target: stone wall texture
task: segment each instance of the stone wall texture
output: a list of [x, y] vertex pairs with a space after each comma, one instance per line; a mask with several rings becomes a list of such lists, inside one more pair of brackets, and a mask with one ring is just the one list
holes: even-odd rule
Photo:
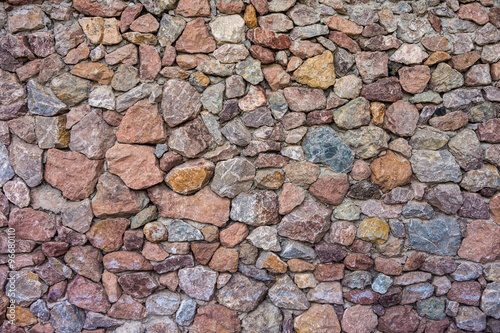
[[341, 333], [413, 333], [500, 332], [500, 0], [133, 0], [3, 0], [0, 7], [0, 332], [46, 333], [182, 333]]

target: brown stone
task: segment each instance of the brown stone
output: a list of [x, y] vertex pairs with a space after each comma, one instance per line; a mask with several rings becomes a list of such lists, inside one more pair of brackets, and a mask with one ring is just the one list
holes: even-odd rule
[[67, 152], [55, 149], [50, 149], [47, 153], [47, 161], [45, 165], [45, 170], [44, 177], [47, 182], [62, 191], [64, 196], [71, 200], [81, 200], [87, 197], [93, 192], [99, 177], [103, 170], [103, 160], [91, 160], [77, 152]]
[[332, 31], [329, 35], [329, 39], [339, 46], [347, 50], [352, 53], [356, 53], [361, 52], [361, 50], [358, 44], [348, 36], [345, 34], [341, 32], [336, 31]]
[[377, 326], [378, 322], [377, 315], [373, 312], [371, 308], [367, 306], [357, 305], [347, 309], [344, 313], [342, 319], [342, 328], [348, 333], [369, 333], [374, 331]]
[[178, 51], [189, 53], [209, 53], [213, 52], [216, 48], [216, 43], [213, 37], [209, 34], [204, 22], [202, 18], [198, 18], [187, 23], [185, 28], [182, 34], [177, 41], [175, 46]]
[[343, 297], [347, 300], [351, 302], [356, 304], [367, 305], [373, 304], [377, 302], [380, 296], [380, 295], [368, 289], [361, 290], [353, 289], [343, 294]]
[[256, 11], [254, 6], [250, 4], [246, 6], [244, 14], [244, 20], [248, 28], [252, 29], [257, 27], [258, 21], [257, 23], [257, 18]]
[[127, 31], [134, 20], [138, 17], [141, 12], [143, 8], [143, 5], [139, 3], [140, 4], [135, 4], [127, 6], [124, 10], [121, 16], [120, 25], [120, 31], [123, 33]]
[[168, 145], [170, 149], [186, 157], [191, 158], [199, 157], [201, 155], [211, 146], [212, 139], [208, 131], [199, 119], [195, 119], [173, 130], [170, 135], [168, 141]]
[[315, 269], [314, 274], [315, 278], [319, 281], [336, 281], [341, 280], [344, 276], [344, 267], [346, 267], [342, 264], [318, 264]]
[[387, 275], [401, 275], [403, 270], [401, 264], [396, 261], [395, 260], [381, 257], [377, 257], [375, 260], [375, 270]]
[[392, 307], [386, 310], [385, 314], [379, 318], [378, 330], [387, 333], [410, 333], [415, 332], [419, 324], [419, 318], [415, 312], [409, 304], [404, 306], [400, 305], [398, 306]]
[[129, 187], [136, 190], [148, 188], [163, 181], [164, 173], [159, 169], [159, 165], [154, 153], [155, 149], [151, 147], [123, 144], [117, 144], [106, 152], [106, 157], [108, 169], [111, 173], [118, 175], [124, 182]]
[[209, 304], [198, 309], [193, 325], [190, 328], [190, 332], [195, 333], [220, 333], [224, 332], [231, 333], [239, 333], [241, 330], [241, 325], [237, 313], [223, 306], [214, 304]]
[[55, 222], [51, 216], [46, 213], [29, 208], [25, 208], [21, 209], [13, 209], [9, 216], [9, 227], [14, 228], [16, 232], [15, 234], [17, 238], [45, 242], [50, 240], [55, 235], [56, 231]]
[[[136, 19], [131, 23], [130, 28], [133, 31], [145, 33], [153, 33], [157, 31], [159, 27], [159, 24], [154, 16], [148, 13], [148, 14], [140, 16], [140, 17]], [[123, 20], [123, 14], [122, 16], [122, 22]], [[120, 25], [121, 29], [122, 25]]]
[[99, 179], [97, 186], [97, 192], [92, 201], [92, 209], [95, 216], [100, 218], [109, 217], [127, 216], [136, 214], [142, 210], [147, 204], [148, 200], [144, 192], [131, 191], [123, 182], [120, 178], [112, 174], [105, 172]]
[[371, 101], [390, 102], [395, 102], [402, 99], [403, 95], [401, 89], [401, 85], [399, 84], [399, 80], [395, 77], [389, 77], [380, 79], [373, 83], [367, 85], [362, 88], [360, 95]]
[[345, 258], [344, 263], [346, 267], [352, 270], [368, 270], [372, 265], [373, 267], [373, 261], [370, 257], [370, 256], [362, 254], [350, 254]]
[[250, 53], [254, 58], [258, 60], [263, 64], [270, 64], [274, 62], [275, 61], [273, 52], [270, 50], [261, 46], [257, 45], [252, 45], [250, 48]]
[[140, 303], [135, 300], [130, 296], [124, 293], [115, 304], [114, 303], [108, 312], [108, 316], [114, 318], [130, 320], [142, 320], [147, 316], [147, 312], [145, 307]]
[[89, 241], [93, 246], [102, 250], [106, 252], [110, 252], [119, 250], [123, 243], [123, 235], [125, 231], [130, 224], [130, 220], [123, 218], [117, 218], [115, 219], [108, 219], [102, 220], [94, 224], [86, 235]]
[[399, 70], [399, 75], [400, 83], [403, 89], [407, 92], [414, 94], [420, 93], [424, 91], [430, 79], [430, 67], [423, 65], [418, 65], [413, 67], [404, 67]]
[[177, 5], [176, 12], [177, 15], [181, 15], [185, 17], [197, 17], [199, 16], [206, 17], [210, 16], [210, 8], [209, 4], [207, 0], [180, 0]]
[[339, 333], [341, 332], [341, 327], [333, 306], [328, 304], [314, 304], [305, 312], [294, 319], [294, 326], [295, 332]]
[[429, 120], [429, 124], [434, 127], [442, 131], [455, 131], [467, 125], [468, 121], [468, 117], [466, 113], [461, 111], [455, 111], [440, 117], [434, 117]]
[[500, 193], [498, 193], [490, 199], [489, 206], [489, 211], [490, 209], [492, 219], [498, 224], [500, 225]]
[[479, 306], [480, 302], [481, 294], [481, 286], [479, 282], [475, 281], [464, 281], [462, 282], [456, 281], [452, 283], [450, 290], [447, 292], [447, 297], [449, 300], [472, 306]]
[[260, 27], [253, 29], [249, 30], [247, 34], [247, 38], [252, 42], [256, 44], [261, 46], [266, 47], [273, 49], [280, 50], [288, 49], [291, 44], [291, 39], [287, 35], [277, 34], [272, 31]]
[[159, 214], [164, 217], [183, 219], [187, 218], [199, 222], [212, 224], [221, 227], [225, 225], [229, 218], [230, 204], [230, 200], [226, 198], [221, 198], [211, 191], [209, 187], [204, 188], [192, 196], [186, 196], [178, 194], [168, 188], [164, 185], [158, 185], [148, 190], [148, 194], [152, 202], [158, 206]]
[[493, 261], [500, 256], [500, 248], [498, 245], [500, 242], [500, 226], [486, 221], [474, 221], [467, 225], [467, 235], [463, 240], [458, 252], [458, 256], [462, 258], [478, 262], [484, 263]]
[[305, 197], [305, 192], [302, 188], [295, 185], [291, 183], [285, 183], [280, 194], [278, 199], [279, 201], [279, 213], [282, 215], [288, 214], [290, 212], [296, 207], [301, 204]]
[[86, 63], [82, 63], [76, 64], [70, 72], [71, 74], [87, 79], [92, 80], [104, 85], [109, 85], [113, 77], [114, 73], [113, 71], [101, 63], [88, 62]]
[[427, 49], [434, 52], [437, 51], [446, 51], [450, 50], [450, 41], [444, 36], [434, 35], [436, 36], [432, 36], [424, 37], [421, 42], [423, 46]]
[[126, 271], [133, 271], [152, 270], [153, 266], [140, 254], [136, 252], [122, 251], [118, 251], [109, 253], [104, 256], [103, 259], [104, 268], [109, 271], [115, 273]]
[[182, 194], [191, 194], [196, 192], [203, 188], [210, 180], [212, 178], [215, 167], [214, 163], [203, 159], [199, 159], [195, 160], [191, 160], [173, 168], [165, 177], [165, 181], [170, 188], [176, 192]]
[[215, 251], [216, 251], [220, 244], [218, 243], [195, 243], [191, 244], [191, 249], [197, 262], [198, 263], [202, 265], [207, 265], [210, 261]]
[[212, 270], [219, 272], [228, 272], [235, 273], [238, 269], [238, 263], [239, 255], [237, 251], [233, 249], [229, 249], [221, 247], [216, 250], [212, 257], [210, 261], [209, 266]]
[[448, 53], [441, 51], [435, 51], [437, 52], [432, 53], [429, 57], [424, 63], [424, 65], [429, 66], [435, 65], [435, 64], [446, 61], [451, 59], [451, 57]]
[[152, 81], [156, 78], [161, 69], [161, 61], [160, 56], [154, 46], [150, 45], [139, 45], [139, 56], [140, 60], [139, 73], [141, 81], [145, 82]]
[[399, 136], [403, 136], [405, 137], [412, 136], [416, 128], [419, 118], [419, 113], [416, 107], [412, 104], [406, 101], [401, 100], [392, 104], [385, 112], [383, 126], [386, 129]]
[[370, 168], [372, 172], [371, 181], [378, 185], [379, 185], [383, 192], [387, 192], [396, 187], [404, 185], [409, 183], [412, 173], [411, 165], [408, 160], [395, 154], [389, 150], [386, 155], [376, 159], [371, 163]]
[[246, 224], [237, 222], [232, 224], [231, 226], [225, 229], [220, 232], [220, 241], [223, 247], [232, 248], [242, 242], [247, 237], [249, 233], [248, 228]]
[[340, 31], [344, 33], [349, 36], [354, 38], [360, 35], [363, 31], [363, 27], [358, 25], [354, 22], [346, 20], [338, 16], [331, 16], [326, 19], [325, 22], [330, 29]]
[[67, 296], [70, 303], [87, 310], [104, 313], [109, 309], [110, 305], [104, 289], [100, 284], [92, 282], [78, 275], [74, 280], [69, 283], [67, 287]]
[[349, 183], [347, 174], [338, 174], [331, 176], [325, 176], [321, 177], [309, 187], [310, 194], [317, 198], [319, 200], [325, 203], [330, 204], [335, 206], [341, 204], [349, 188]]
[[157, 104], [151, 104], [144, 100], [138, 102], [128, 109], [119, 126], [116, 136], [118, 141], [124, 143], [154, 144], [165, 142], [167, 136], [165, 127], [162, 118], [158, 112]]
[[480, 25], [485, 25], [489, 20], [488, 13], [485, 8], [477, 3], [472, 3], [461, 6], [458, 12], [458, 16], [459, 18], [472, 21]]
[[451, 63], [454, 69], [458, 70], [459, 71], [464, 71], [466, 70], [477, 62], [481, 57], [480, 52], [476, 51], [473, 51], [469, 52], [453, 56], [451, 59]]
[[104, 272], [102, 275], [102, 284], [110, 302], [113, 303], [117, 302], [120, 297], [122, 293], [121, 289], [118, 283], [118, 278], [115, 274], [108, 272]]

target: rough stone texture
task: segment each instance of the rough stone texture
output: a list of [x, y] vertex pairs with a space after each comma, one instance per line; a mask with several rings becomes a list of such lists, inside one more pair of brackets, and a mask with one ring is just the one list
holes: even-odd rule
[[[16, 326], [4, 321], [1, 332], [233, 332], [499, 332], [500, 184], [500, 121], [498, 117], [500, 97], [500, 13], [498, 0], [397, 1], [351, 0], [296, 1], [292, 0], [105, 0], [7, 0], [0, 5], [0, 225], [5, 229], [0, 238], [0, 284], [7, 286], [0, 307], [7, 312], [10, 271], [16, 271]], [[9, 259], [13, 232], [17, 240], [15, 262]]]

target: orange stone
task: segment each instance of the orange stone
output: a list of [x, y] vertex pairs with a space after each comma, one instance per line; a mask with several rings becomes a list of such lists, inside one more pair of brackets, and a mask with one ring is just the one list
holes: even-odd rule
[[84, 63], [80, 63], [75, 65], [71, 71], [71, 74], [87, 79], [91, 80], [96, 81], [101, 84], [108, 85], [110, 84], [114, 74], [113, 70], [112, 70], [101, 63], [95, 62], [88, 62]]
[[451, 59], [451, 56], [447, 53], [442, 51], [438, 51], [433, 53], [429, 56], [429, 57], [424, 63], [424, 65], [429, 66], [435, 65], [435, 64], [446, 61]]
[[32, 312], [27, 309], [17, 306], [15, 306], [14, 311], [15, 311], [15, 315], [14, 324], [19, 327], [24, 327], [36, 324], [38, 322], [36, 317]]
[[332, 305], [326, 304], [314, 304], [305, 312], [294, 319], [294, 328], [296, 333], [341, 333], [341, 327], [335, 311]]
[[244, 20], [247, 26], [251, 29], [257, 27], [257, 20], [256, 11], [253, 5], [247, 5], [244, 14]]
[[405, 185], [409, 183], [412, 173], [410, 162], [405, 158], [397, 155], [391, 151], [388, 151], [386, 155], [376, 159], [371, 163], [370, 168], [372, 172], [371, 181], [380, 186], [381, 190], [385, 193], [396, 187]]
[[383, 121], [385, 113], [386, 107], [384, 103], [378, 102], [371, 102], [370, 106], [370, 110], [372, 115], [372, 123], [375, 125], [379, 126], [383, 124]]
[[174, 191], [181, 194], [191, 194], [198, 191], [204, 187], [210, 180], [212, 178], [215, 167], [214, 163], [203, 159], [196, 159], [198, 160], [189, 161], [173, 168], [166, 176], [165, 181], [170, 188]]
[[298, 272], [298, 273], [307, 271], [311, 271], [315, 269], [315, 266], [305, 261], [298, 259], [292, 259], [287, 262], [289, 268], [291, 272]]
[[287, 269], [287, 264], [282, 261], [278, 256], [273, 253], [269, 252], [265, 253], [264, 253], [258, 258], [257, 263], [257, 267], [259, 268], [263, 268], [274, 274], [282, 274], [286, 273]]
[[226, 272], [235, 273], [238, 269], [238, 264], [239, 256], [237, 251], [233, 249], [219, 248], [215, 252], [208, 266], [213, 270], [219, 272]]

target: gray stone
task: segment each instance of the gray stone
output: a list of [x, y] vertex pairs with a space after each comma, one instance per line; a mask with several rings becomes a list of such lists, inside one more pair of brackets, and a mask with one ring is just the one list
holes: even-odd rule
[[206, 90], [202, 93], [201, 100], [202, 105], [203, 103], [203, 108], [214, 114], [218, 114], [222, 109], [222, 105], [225, 88], [224, 83], [220, 83], [215, 85], [211, 85], [205, 89]]
[[99, 86], [94, 89], [89, 95], [88, 100], [89, 105], [97, 108], [101, 108], [111, 110], [115, 109], [115, 102], [114, 95], [112, 87], [103, 85], [105, 86]]
[[437, 68], [432, 72], [430, 81], [429, 82], [429, 88], [436, 92], [447, 92], [451, 90], [459, 87], [464, 84], [464, 79], [461, 73], [451, 67], [447, 64], [442, 62], [438, 64]]
[[79, 332], [83, 329], [85, 320], [85, 314], [83, 310], [69, 303], [67, 300], [54, 306], [51, 310], [51, 322], [54, 328], [57, 333], [74, 332]]
[[432, 207], [427, 203], [423, 202], [411, 201], [403, 207], [403, 209], [402, 213], [405, 218], [409, 218], [430, 219], [434, 215], [434, 211]]
[[329, 34], [329, 30], [328, 26], [320, 24], [312, 24], [314, 25], [310, 25], [301, 27], [295, 27], [292, 31], [290, 35], [291, 40], [304, 39], [308, 39], [324, 35], [328, 35]]
[[154, 89], [160, 87], [156, 85], [151, 83], [144, 83], [140, 85], [117, 97], [116, 102], [116, 111], [120, 112], [124, 111], [134, 105], [138, 101], [147, 97], [152, 93]]
[[195, 301], [189, 298], [185, 299], [181, 302], [179, 307], [176, 313], [175, 319], [177, 323], [178, 324], [182, 326], [187, 326], [191, 325], [194, 319], [194, 317], [196, 313], [196, 309], [197, 305]]
[[139, 81], [139, 70], [130, 64], [121, 64], [116, 71], [111, 82], [111, 87], [118, 91], [129, 91], [137, 85]]
[[464, 262], [459, 264], [455, 271], [451, 274], [455, 281], [463, 281], [474, 280], [481, 276], [482, 274], [482, 268], [481, 264], [469, 262]]
[[469, 105], [485, 102], [480, 89], [468, 88], [461, 88], [445, 93], [443, 96], [443, 104], [445, 108], [450, 109], [454, 111], [459, 110], [468, 110]]
[[190, 268], [184, 268], [178, 271], [179, 281], [179, 287], [188, 295], [193, 298], [205, 301], [209, 301], [212, 297], [214, 291], [217, 278], [217, 273], [208, 268], [201, 266], [198, 266]]
[[342, 173], [349, 172], [352, 168], [354, 158], [354, 154], [344, 142], [340, 138], [336, 131], [330, 127], [323, 126], [309, 129], [304, 140], [303, 147], [305, 152], [305, 156], [308, 161], [315, 162], [321, 162], [327, 164], [333, 171]]
[[279, 308], [275, 306], [270, 302], [264, 301], [253, 311], [248, 314], [242, 321], [242, 327], [244, 332], [251, 333], [281, 333], [281, 325], [283, 317]]
[[255, 175], [255, 168], [253, 164], [245, 158], [239, 157], [224, 161], [218, 163], [215, 169], [214, 176], [211, 183], [211, 189], [222, 197], [234, 198], [240, 193], [248, 191], [252, 186]]
[[7, 149], [3, 143], [0, 143], [0, 186], [2, 186], [15, 175], [14, 169], [12, 167], [9, 161], [9, 157]]
[[435, 297], [430, 297], [430, 298], [423, 300], [417, 302], [417, 310], [420, 315], [430, 320], [442, 320], [446, 317], [445, 310], [445, 300]]
[[[15, 136], [13, 136], [9, 149], [9, 154], [10, 164], [18, 176], [22, 178], [29, 187], [33, 187], [37, 186], [42, 182], [43, 178], [42, 155], [44, 151], [36, 145], [29, 144]], [[8, 176], [8, 168], [5, 167]]]
[[72, 201], [66, 202], [61, 210], [61, 217], [63, 225], [72, 229], [78, 232], [83, 233], [87, 232], [90, 228], [93, 216], [90, 199], [88, 198], [78, 202]]
[[473, 192], [477, 192], [486, 187], [487, 188], [500, 189], [500, 175], [498, 170], [494, 165], [484, 164], [481, 169], [473, 170], [466, 172], [463, 176], [463, 178], [459, 186], [468, 191]]
[[314, 249], [310, 246], [304, 244], [295, 240], [285, 239], [281, 244], [282, 249], [279, 255], [283, 258], [290, 259], [316, 259], [317, 255]]
[[470, 331], [481, 332], [485, 330], [486, 326], [486, 315], [480, 309], [476, 307], [466, 306], [460, 306], [458, 312], [457, 316], [455, 318], [456, 324], [458, 328], [463, 330]]
[[388, 141], [390, 140], [390, 136], [384, 130], [377, 126], [369, 125], [371, 126], [364, 126], [358, 129], [344, 132], [343, 138], [349, 146], [349, 147], [353, 149], [357, 157], [364, 159], [368, 159], [377, 156], [382, 151], [388, 149]]
[[448, 142], [448, 146], [450, 151], [455, 158], [460, 167], [466, 171], [480, 168], [482, 165], [483, 151], [481, 147], [480, 143], [475, 132], [469, 129], [464, 129], [461, 131]]
[[88, 96], [91, 83], [90, 81], [73, 75], [67, 72], [54, 78], [51, 82], [51, 90], [61, 101], [69, 106], [73, 106], [86, 99]]
[[277, 231], [275, 228], [267, 226], [261, 226], [254, 229], [247, 238], [253, 245], [266, 251], [281, 251], [281, 247], [279, 241]]
[[176, 293], [169, 291], [161, 291], [148, 297], [145, 304], [146, 308], [150, 314], [157, 315], [170, 315], [175, 313], [179, 307], [180, 303], [180, 296]]
[[428, 298], [433, 295], [434, 290], [434, 286], [429, 283], [417, 283], [403, 288], [401, 304], [410, 304], [420, 300]]
[[425, 126], [421, 126], [421, 127], [417, 129], [415, 133], [411, 138], [409, 142], [410, 146], [414, 149], [419, 150], [437, 150], [444, 147], [449, 140], [449, 136], [442, 132], [434, 128]]
[[418, 180], [422, 182], [453, 182], [458, 183], [462, 178], [460, 167], [451, 153], [446, 150], [435, 151], [427, 150], [414, 150], [410, 159], [410, 162], [414, 173]]
[[219, 60], [212, 59], [210, 60], [204, 61], [204, 62], [199, 65], [198, 65], [197, 69], [207, 75], [212, 75], [224, 77], [227, 77], [232, 75], [234, 70], [235, 65], [233, 64], [224, 64], [219, 61]]
[[310, 304], [303, 292], [295, 285], [287, 274], [277, 277], [275, 284], [270, 288], [268, 294], [270, 299], [276, 307], [294, 310], [305, 310], [309, 308]]
[[144, 225], [145, 224], [154, 220], [158, 217], [158, 214], [157, 207], [153, 205], [148, 207], [147, 207], [139, 212], [138, 214], [130, 218], [131, 224], [131, 229], [136, 229]]
[[370, 272], [366, 271], [353, 271], [351, 272], [347, 272], [341, 282], [344, 287], [347, 287], [353, 289], [366, 289], [364, 288], [372, 283], [372, 278]]
[[221, 132], [228, 141], [238, 146], [246, 146], [250, 143], [251, 139], [251, 132], [247, 129], [239, 118], [236, 118], [225, 124], [222, 128]]
[[11, 284], [15, 282], [15, 293], [12, 298], [16, 305], [21, 306], [27, 306], [37, 300], [41, 298], [43, 294], [47, 291], [48, 287], [45, 283], [40, 280], [38, 275], [28, 269], [25, 269], [11, 274], [13, 274], [17, 278], [14, 280], [9, 280], [6, 286], [6, 290], [11, 289]]
[[95, 109], [81, 119], [77, 124], [73, 126], [70, 132], [70, 142], [69, 147], [71, 150], [79, 152], [91, 159], [103, 159], [107, 150], [113, 146], [116, 140], [116, 138], [112, 127], [106, 123], [102, 116], [102, 111]]
[[342, 289], [340, 282], [322, 282], [315, 287], [309, 290], [307, 297], [309, 301], [318, 303], [343, 304]]
[[254, 190], [248, 193], [239, 193], [232, 201], [230, 214], [230, 218], [233, 220], [246, 223], [252, 226], [261, 226], [269, 224], [275, 224], [279, 222], [278, 205], [278, 197], [275, 192], [268, 190]]
[[409, 245], [415, 249], [441, 255], [451, 256], [456, 255], [461, 243], [461, 235], [460, 228], [455, 218], [444, 215], [438, 215], [430, 221], [425, 223], [415, 220], [410, 220], [408, 225], [409, 239]]
[[161, 108], [163, 116], [169, 127], [174, 127], [194, 118], [198, 115], [202, 107], [201, 96], [196, 90], [196, 89], [187, 82], [175, 79], [174, 80], [170, 80], [163, 86], [163, 96], [161, 104]]
[[481, 310], [487, 315], [492, 317], [496, 319], [500, 319], [500, 282], [495, 282], [487, 285], [483, 292], [481, 299]]
[[176, 41], [179, 36], [180, 36], [186, 25], [185, 21], [182, 17], [178, 16], [172, 16], [164, 13], [160, 22], [160, 26], [158, 31], [157, 38], [161, 46], [164, 47], [170, 45]]
[[30, 311], [34, 314], [40, 319], [44, 321], [48, 321], [50, 318], [50, 312], [45, 301], [46, 300], [39, 299], [30, 305]]
[[260, 61], [250, 58], [248, 60], [244, 61], [238, 63], [235, 68], [236, 74], [240, 75], [244, 79], [252, 85], [256, 85], [263, 81], [264, 77], [261, 69], [261, 65]]
[[216, 298], [219, 303], [233, 310], [243, 312], [249, 312], [255, 309], [258, 305], [265, 297], [267, 292], [267, 288], [264, 283], [260, 282], [254, 281], [243, 275], [239, 274], [234, 274], [228, 283], [221, 289], [217, 293]]
[[168, 242], [188, 242], [192, 241], [203, 240], [204, 238], [201, 232], [197, 229], [182, 220], [175, 219], [168, 222], [163, 222], [167, 228], [168, 234]]
[[53, 116], [62, 113], [68, 107], [56, 97], [52, 91], [46, 88], [40, 84], [35, 80], [31, 80], [27, 82], [28, 100], [28, 107], [31, 113], [43, 116]]
[[113, 328], [122, 325], [123, 321], [118, 319], [112, 318], [100, 313], [88, 311], [86, 315], [84, 326], [85, 330], [93, 330], [99, 328]]
[[335, 123], [342, 129], [352, 129], [367, 125], [370, 123], [371, 118], [370, 109], [370, 105], [369, 101], [362, 97], [359, 97], [346, 104], [334, 110], [333, 113]]
[[372, 284], [372, 290], [380, 294], [385, 294], [392, 285], [393, 283], [393, 279], [386, 275], [381, 273], [376, 277]]

